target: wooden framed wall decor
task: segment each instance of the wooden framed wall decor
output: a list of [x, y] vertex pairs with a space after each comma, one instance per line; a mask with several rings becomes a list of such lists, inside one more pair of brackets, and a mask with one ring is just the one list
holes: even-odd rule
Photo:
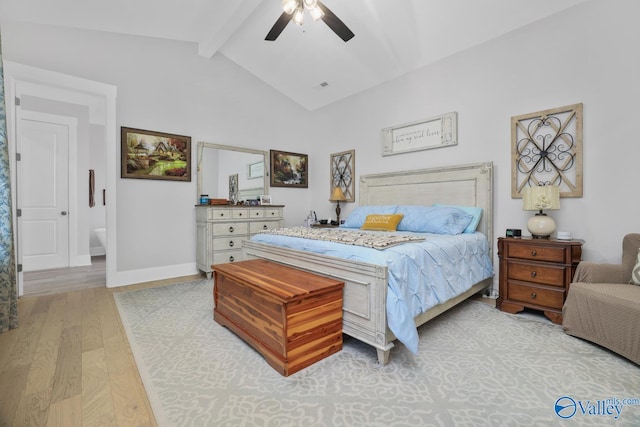
[[457, 144], [457, 112], [452, 112], [446, 114], [422, 120], [386, 128], [381, 130], [382, 148], [382, 155], [385, 156], [408, 152], [438, 148]]
[[180, 181], [191, 181], [191, 137], [146, 130], [121, 127], [121, 178], [133, 178]]
[[342, 190], [346, 198], [346, 202], [355, 202], [355, 149], [342, 152], [330, 154], [330, 195], [334, 187], [340, 187]]
[[581, 103], [518, 116], [511, 117], [512, 163], [512, 198], [522, 198], [522, 189], [527, 186], [548, 185], [556, 185], [560, 187], [560, 197], [582, 197], [583, 193], [582, 148], [582, 132], [583, 124], [582, 119], [583, 105]]
[[274, 150], [270, 150], [270, 186], [275, 187], [291, 187], [308, 188], [308, 155]]
[[238, 174], [231, 174], [233, 175], [229, 175], [229, 204], [234, 205], [238, 203], [239, 182], [239, 178]]

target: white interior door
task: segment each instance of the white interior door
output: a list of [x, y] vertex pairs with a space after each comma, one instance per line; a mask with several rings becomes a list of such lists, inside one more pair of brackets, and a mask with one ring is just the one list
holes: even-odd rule
[[19, 219], [19, 228], [23, 270], [28, 271], [69, 267], [70, 263], [69, 246], [70, 239], [69, 226], [69, 152], [70, 124], [56, 120], [56, 116], [26, 111], [21, 112], [18, 122], [18, 136], [20, 148], [20, 159], [18, 163], [18, 207], [22, 213]]

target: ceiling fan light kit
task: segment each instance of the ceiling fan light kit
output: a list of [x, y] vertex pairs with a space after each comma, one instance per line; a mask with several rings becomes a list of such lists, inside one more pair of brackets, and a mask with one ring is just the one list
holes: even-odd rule
[[354, 33], [332, 12], [323, 4], [318, 0], [282, 0], [282, 6], [283, 12], [264, 39], [268, 41], [275, 41], [280, 34], [285, 28], [289, 21], [293, 21], [296, 24], [302, 26], [304, 22], [304, 10], [308, 10], [313, 20], [317, 21], [321, 19], [345, 42], [354, 37]]

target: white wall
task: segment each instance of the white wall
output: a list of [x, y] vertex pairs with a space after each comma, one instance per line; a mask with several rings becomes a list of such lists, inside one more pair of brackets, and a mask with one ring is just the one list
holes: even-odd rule
[[[561, 210], [549, 212], [555, 219], [560, 230], [571, 231], [575, 237], [584, 239], [583, 259], [620, 262], [622, 235], [640, 231], [638, 216], [640, 201], [631, 191], [637, 180], [640, 145], [637, 140], [636, 124], [640, 116], [640, 57], [637, 53], [640, 28], [635, 22], [640, 13], [640, 3], [632, 0], [617, 0], [613, 2], [590, 1], [490, 42], [456, 55], [317, 112], [315, 119], [330, 126], [317, 126], [326, 132], [310, 135], [311, 144], [321, 144], [328, 153], [356, 148], [356, 170], [358, 175], [406, 169], [490, 161], [495, 163], [495, 231], [502, 236], [506, 228], [522, 228], [527, 235], [526, 222], [532, 213], [523, 211], [521, 199], [511, 199], [510, 117], [518, 115], [578, 103], [584, 104], [584, 198], [561, 199]], [[458, 111], [458, 146], [385, 157], [381, 157], [379, 129], [445, 113]], [[310, 183], [320, 183], [320, 188], [314, 186], [314, 194], [327, 194], [328, 160], [324, 168], [312, 170]], [[334, 207], [326, 202], [324, 210], [316, 208], [323, 217]], [[348, 213], [355, 204], [345, 204]]]
[[[118, 125], [189, 135], [194, 143], [201, 140], [261, 149], [275, 149], [309, 154], [309, 189], [270, 188], [274, 201], [285, 204], [285, 225], [299, 225], [311, 208], [322, 218], [334, 213], [335, 205], [329, 202], [329, 153], [356, 149], [356, 175], [491, 160], [495, 165], [495, 228], [500, 235], [508, 227], [524, 228], [530, 213], [521, 211], [521, 199], [511, 199], [510, 116], [582, 102], [584, 106], [584, 198], [562, 200], [562, 210], [551, 213], [560, 227], [585, 240], [584, 259], [619, 261], [622, 235], [637, 230], [638, 199], [629, 195], [640, 150], [633, 127], [639, 116], [640, 60], [636, 53], [640, 30], [634, 21], [640, 14], [640, 5], [633, 0], [591, 1], [576, 7], [315, 112], [305, 111], [219, 54], [210, 59], [200, 58], [193, 44], [15, 23], [2, 23], [3, 56], [7, 59], [118, 86]], [[117, 180], [118, 270], [123, 271], [193, 263], [195, 258], [194, 202], [196, 197], [195, 167], [192, 183], [123, 179]], [[452, 111], [458, 111], [458, 146], [384, 157], [380, 153], [380, 129], [387, 127]], [[356, 204], [343, 204], [344, 217]]]

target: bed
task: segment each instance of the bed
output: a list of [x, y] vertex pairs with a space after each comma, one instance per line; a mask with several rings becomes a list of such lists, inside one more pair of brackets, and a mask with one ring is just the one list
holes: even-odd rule
[[[397, 338], [389, 327], [387, 315], [387, 300], [390, 275], [388, 266], [351, 259], [345, 259], [258, 241], [252, 240], [243, 242], [244, 259], [261, 258], [344, 281], [343, 332], [348, 335], [368, 344], [376, 349], [379, 362], [384, 365], [389, 362], [390, 351]], [[406, 205], [430, 206], [435, 203], [483, 208], [476, 235], [485, 235], [489, 261], [493, 259], [493, 164], [488, 162], [475, 164], [367, 175], [360, 178], [359, 206]], [[493, 278], [486, 277], [455, 296], [430, 308], [416, 316], [413, 320], [416, 328], [464, 300], [491, 287]]]

